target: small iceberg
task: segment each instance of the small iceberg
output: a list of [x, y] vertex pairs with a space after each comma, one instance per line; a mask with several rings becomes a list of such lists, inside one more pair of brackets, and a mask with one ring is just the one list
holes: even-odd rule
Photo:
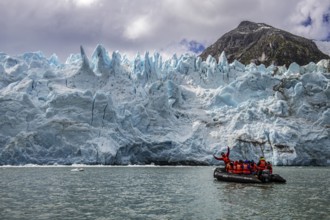
[[82, 168], [75, 168], [70, 170], [73, 172], [85, 171], [84, 170], [83, 168]]

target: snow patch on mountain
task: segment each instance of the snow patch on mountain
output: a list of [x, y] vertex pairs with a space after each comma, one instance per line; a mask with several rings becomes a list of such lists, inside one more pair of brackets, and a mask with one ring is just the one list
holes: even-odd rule
[[82, 47], [80, 54], [72, 54], [64, 64], [59, 63], [56, 54], [47, 59], [41, 52], [12, 56], [0, 52], [0, 164], [86, 164], [166, 164], [205, 165], [218, 164], [211, 155], [231, 146], [231, 159], [250, 159], [257, 160], [262, 154], [276, 165], [326, 165], [330, 159], [330, 102], [329, 59], [303, 66], [293, 63], [288, 68], [284, 66], [269, 66], [250, 64], [246, 66], [236, 60], [229, 64], [224, 52], [218, 59], [209, 56], [205, 62], [193, 55], [185, 54], [179, 57], [175, 55], [165, 61], [159, 53], [151, 54], [147, 52], [143, 55], [138, 54], [132, 61], [116, 51], [110, 54], [102, 45], [98, 45], [90, 58], [85, 53]]

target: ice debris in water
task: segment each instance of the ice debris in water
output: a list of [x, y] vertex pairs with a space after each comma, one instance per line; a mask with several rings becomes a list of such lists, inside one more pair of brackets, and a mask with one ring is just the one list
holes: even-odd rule
[[72, 54], [63, 65], [54, 54], [48, 59], [40, 52], [11, 56], [0, 52], [0, 164], [146, 164], [218, 164], [211, 155], [222, 151], [227, 145], [232, 147], [231, 159], [241, 158], [257, 160], [261, 154], [276, 165], [326, 165], [330, 157], [330, 104], [329, 59], [303, 66], [293, 63], [289, 67], [281, 66], [269, 66], [250, 64], [246, 66], [236, 60], [229, 64], [224, 51], [219, 58], [210, 57], [205, 61], [193, 55], [186, 54], [163, 60], [160, 54], [147, 52], [143, 55], [139, 54], [131, 61], [117, 51], [110, 54], [102, 45], [98, 45], [89, 59], [81, 46], [81, 54]]

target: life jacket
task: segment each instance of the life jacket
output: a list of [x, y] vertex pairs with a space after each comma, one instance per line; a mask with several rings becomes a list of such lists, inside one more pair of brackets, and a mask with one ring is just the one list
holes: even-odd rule
[[214, 155], [213, 156], [216, 160], [220, 160], [224, 161], [225, 165], [228, 163], [230, 163], [230, 161], [229, 156], [225, 155], [221, 155], [221, 157], [218, 157]]
[[243, 166], [240, 162], [239, 164], [238, 162], [236, 172], [237, 174], [241, 174], [243, 171]]
[[249, 164], [245, 163], [243, 165], [243, 171], [242, 169], [243, 174], [251, 174], [250, 168]]
[[223, 160], [225, 164], [229, 164], [230, 162], [230, 161], [229, 157], [225, 156], [222, 156], [222, 160]]
[[238, 162], [236, 160], [233, 165], [233, 173], [235, 173], [236, 175], [237, 171], [237, 166]]
[[267, 164], [265, 160], [263, 159], [259, 161], [258, 165], [258, 169], [261, 170], [265, 170], [267, 166]]

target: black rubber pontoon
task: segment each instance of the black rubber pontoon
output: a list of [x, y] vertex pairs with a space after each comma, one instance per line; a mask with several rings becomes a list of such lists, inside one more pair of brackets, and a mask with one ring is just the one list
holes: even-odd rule
[[231, 173], [227, 173], [224, 168], [216, 168], [214, 171], [214, 178], [215, 178], [220, 181], [232, 182], [243, 183], [268, 183], [273, 182], [280, 183], [284, 183], [287, 181], [279, 175], [277, 174], [270, 174], [268, 170], [263, 171], [261, 175], [257, 176], [258, 175], [235, 174]]

